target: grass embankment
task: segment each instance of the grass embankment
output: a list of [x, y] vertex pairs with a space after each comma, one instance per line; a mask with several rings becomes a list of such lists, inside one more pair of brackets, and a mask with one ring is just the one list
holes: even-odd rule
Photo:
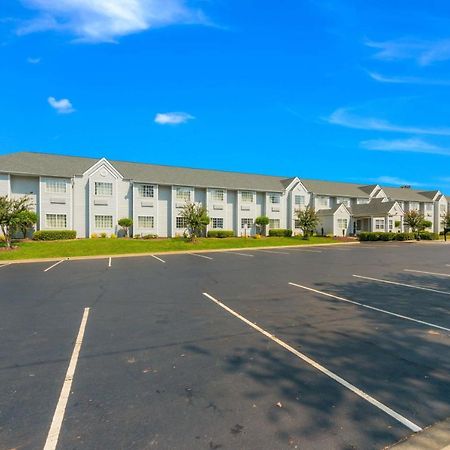
[[307, 245], [337, 242], [331, 238], [313, 237], [308, 240], [304, 240], [298, 237], [269, 237], [260, 239], [246, 238], [227, 238], [223, 239], [203, 238], [194, 243], [179, 238], [173, 239], [142, 240], [130, 239], [85, 239], [62, 241], [36, 241], [18, 242], [15, 250], [10, 251], [0, 250], [0, 261], [27, 259], [50, 258], [83, 256], [112, 255], [139, 253], [153, 253], [179, 251], [191, 251], [239, 248], [253, 248], [269, 246]]

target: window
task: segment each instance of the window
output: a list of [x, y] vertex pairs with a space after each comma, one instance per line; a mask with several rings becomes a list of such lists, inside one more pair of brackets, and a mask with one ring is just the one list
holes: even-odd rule
[[272, 204], [279, 204], [281, 200], [281, 198], [279, 194], [273, 193], [275, 194], [269, 194], [269, 202]]
[[152, 216], [138, 216], [138, 228], [143, 229], [150, 229], [154, 228], [154, 217]]
[[253, 219], [249, 218], [241, 218], [241, 227], [242, 229], [247, 228], [252, 228], [253, 226]]
[[187, 221], [185, 217], [176, 217], [176, 228], [179, 229], [183, 229], [187, 228]]
[[427, 212], [432, 212], [433, 210], [433, 204], [431, 203], [426, 203], [425, 208]]
[[357, 200], [357, 204], [367, 204], [369, 203], [369, 199], [362, 198], [358, 198]]
[[328, 207], [329, 203], [329, 198], [327, 197], [318, 197], [318, 205], [322, 207]]
[[[188, 188], [180, 187], [176, 189], [176, 198], [177, 200], [189, 202], [191, 199], [191, 192], [190, 188]], [[182, 228], [186, 228], [184, 227], [179, 227]]]
[[212, 191], [211, 196], [213, 201], [217, 201], [221, 202], [224, 201], [225, 197], [225, 190], [221, 189], [216, 189]]
[[416, 210], [418, 211], [420, 207], [419, 203], [417, 202], [410, 202], [410, 210]]
[[67, 189], [66, 185], [66, 181], [56, 179], [46, 180], [46, 192], [49, 193], [66, 193], [66, 189]]
[[298, 229], [302, 228], [300, 226], [300, 220], [296, 219], [295, 222], [294, 227], [296, 228], [294, 229]]
[[280, 227], [280, 219], [269, 219], [269, 228], [272, 229], [279, 229]]
[[348, 219], [337, 218], [338, 228], [343, 229], [347, 229], [348, 225]]
[[253, 192], [249, 191], [242, 191], [241, 194], [241, 198], [242, 202], [247, 203], [253, 203], [254, 199], [254, 197]]
[[224, 219], [222, 218], [212, 218], [211, 220], [211, 224], [212, 228], [217, 229], [223, 229], [224, 227]]
[[294, 199], [296, 207], [297, 206], [304, 206], [305, 204], [305, 196], [301, 195], [295, 195], [295, 199]]
[[66, 229], [67, 227], [67, 218], [66, 214], [46, 214], [46, 226], [47, 228], [58, 229]]
[[112, 196], [113, 190], [112, 183], [100, 182], [95, 182], [95, 195], [98, 196]]
[[138, 193], [140, 197], [149, 198], [153, 198], [154, 196], [154, 186], [152, 185], [139, 185], [138, 188]]
[[375, 219], [375, 229], [378, 230], [384, 230], [384, 227], [385, 223], [384, 219]]
[[349, 207], [351, 204], [351, 200], [349, 198], [343, 197], [337, 197], [336, 201], [338, 205], [339, 204], [343, 204]]
[[112, 229], [113, 227], [113, 217], [110, 215], [95, 215], [95, 228], [100, 230], [101, 229]]
[[391, 219], [389, 219], [389, 231], [392, 231], [393, 229], [393, 220]]

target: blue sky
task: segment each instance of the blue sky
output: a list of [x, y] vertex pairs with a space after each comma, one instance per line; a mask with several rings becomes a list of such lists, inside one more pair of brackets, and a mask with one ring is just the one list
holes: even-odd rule
[[3, 0], [0, 9], [0, 153], [27, 150], [187, 166], [368, 183], [411, 184], [420, 189], [438, 188], [450, 192], [450, 5], [443, 1], [287, 0], [276, 2], [257, 0]]

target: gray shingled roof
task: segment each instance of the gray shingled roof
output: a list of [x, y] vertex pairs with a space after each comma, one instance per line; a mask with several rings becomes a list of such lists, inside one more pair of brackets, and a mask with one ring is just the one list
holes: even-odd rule
[[371, 200], [370, 203], [353, 205], [350, 209], [353, 216], [357, 217], [366, 216], [386, 216], [397, 202], [395, 201], [387, 201], [383, 202], [381, 198], [380, 199], [376, 198]]
[[357, 184], [353, 183], [347, 183], [326, 181], [306, 179], [300, 178], [301, 181], [308, 191], [313, 192], [318, 195], [324, 195], [343, 196], [355, 198], [369, 198], [369, 193], [365, 192], [362, 188], [367, 186]]
[[349, 211], [349, 207], [348, 209], [344, 204], [338, 204], [333, 207], [328, 209], [322, 209], [317, 211], [317, 214], [320, 216], [324, 216], [333, 215], [342, 207], [343, 207]]
[[[124, 178], [136, 181], [167, 185], [181, 185], [205, 187], [218, 187], [232, 189], [241, 189], [282, 192], [285, 188], [285, 184], [293, 180], [286, 177], [281, 177], [212, 170], [197, 169], [118, 161], [109, 161], [121, 173]], [[75, 157], [51, 154], [26, 152], [18, 152], [0, 156], [0, 172], [7, 172], [19, 174], [29, 174], [45, 176], [68, 177], [82, 174], [96, 163], [100, 159], [96, 158]]]
[[383, 190], [390, 199], [394, 199], [399, 201], [403, 201], [430, 202], [429, 198], [419, 191], [408, 188], [384, 187]]

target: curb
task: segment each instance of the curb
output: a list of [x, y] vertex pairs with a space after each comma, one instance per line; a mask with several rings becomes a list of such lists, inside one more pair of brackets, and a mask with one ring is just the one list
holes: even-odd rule
[[345, 245], [359, 245], [360, 241], [354, 242], [313, 244], [274, 246], [250, 247], [244, 247], [220, 249], [187, 250], [154, 252], [118, 254], [111, 254], [84, 256], [77, 256], [69, 257], [65, 256], [57, 257], [31, 259], [13, 260], [0, 260], [0, 265], [36, 263], [43, 262], [56, 262], [62, 260], [71, 260], [75, 261], [80, 260], [89, 260], [106, 259], [110, 258], [114, 259], [119, 258], [142, 257], [154, 255], [159, 256], [165, 255], [182, 254], [199, 253], [197, 254], [210, 253], [235, 252], [243, 251], [266, 250], [275, 249], [304, 248], [306, 249], [320, 247], [338, 246]]

